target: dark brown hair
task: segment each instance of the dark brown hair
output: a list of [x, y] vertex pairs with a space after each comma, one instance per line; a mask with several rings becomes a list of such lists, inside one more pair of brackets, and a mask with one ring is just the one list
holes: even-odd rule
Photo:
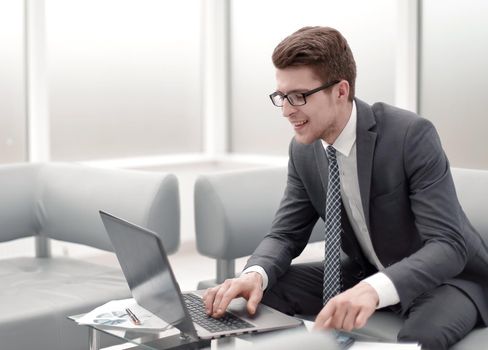
[[290, 66], [308, 66], [312, 68], [319, 78], [323, 80], [323, 83], [334, 80], [347, 80], [350, 86], [349, 97], [349, 101], [353, 100], [355, 93], [356, 65], [352, 52], [346, 40], [339, 31], [329, 27], [304, 27], [287, 37], [277, 45], [273, 53], [272, 58], [274, 66], [279, 69], [283, 69]]

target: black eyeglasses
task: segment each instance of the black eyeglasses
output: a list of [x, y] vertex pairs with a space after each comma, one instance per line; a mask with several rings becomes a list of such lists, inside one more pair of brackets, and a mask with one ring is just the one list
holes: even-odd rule
[[322, 85], [317, 88], [311, 90], [304, 93], [294, 92], [288, 94], [284, 94], [278, 91], [275, 92], [270, 95], [269, 96], [273, 104], [278, 107], [282, 107], [285, 99], [287, 99], [289, 103], [293, 106], [301, 106], [306, 104], [306, 97], [311, 95], [317, 92], [328, 88], [340, 82], [340, 80], [335, 80]]

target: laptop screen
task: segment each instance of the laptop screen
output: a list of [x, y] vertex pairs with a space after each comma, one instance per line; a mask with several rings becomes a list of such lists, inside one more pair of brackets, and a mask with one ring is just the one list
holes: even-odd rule
[[174, 326], [187, 335], [197, 337], [195, 329], [184, 305], [179, 287], [176, 281], [160, 239], [156, 234], [104, 212], [100, 211], [101, 217], [133, 296], [137, 303], [166, 322]]

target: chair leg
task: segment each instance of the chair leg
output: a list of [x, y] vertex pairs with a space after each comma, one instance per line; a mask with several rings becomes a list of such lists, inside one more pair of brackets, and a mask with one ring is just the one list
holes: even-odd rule
[[216, 280], [217, 284], [219, 284], [225, 281], [225, 279], [235, 277], [235, 260], [231, 260], [217, 259], [216, 264]]
[[50, 239], [46, 237], [42, 236], [36, 236], [35, 239], [35, 251], [36, 257], [41, 258], [46, 258], [51, 257], [51, 246]]

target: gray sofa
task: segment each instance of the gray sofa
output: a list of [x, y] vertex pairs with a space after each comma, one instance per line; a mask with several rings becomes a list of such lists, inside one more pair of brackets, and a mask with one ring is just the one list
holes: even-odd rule
[[[234, 259], [250, 255], [270, 228], [273, 217], [278, 207], [286, 182], [286, 167], [280, 167], [202, 175], [197, 179], [194, 190], [195, 204], [195, 224], [197, 248], [200, 253], [216, 260], [217, 270], [215, 279], [201, 282], [198, 287], [208, 287], [235, 275]], [[459, 199], [469, 219], [484, 238], [488, 241], [488, 213], [486, 207], [488, 200], [488, 171], [452, 168], [453, 175]], [[403, 321], [400, 317], [388, 311], [380, 311], [375, 313], [361, 333], [389, 340], [395, 340]], [[488, 329], [475, 329], [464, 339], [451, 348], [454, 350], [481, 349], [488, 343]], [[314, 229], [310, 242], [324, 239], [323, 221], [319, 221]]]
[[130, 292], [120, 269], [69, 257], [50, 256], [50, 239], [76, 243], [110, 251], [111, 246], [97, 211], [102, 209], [159, 233], [169, 253], [176, 252], [179, 242], [179, 199], [177, 179], [173, 175], [150, 172], [99, 169], [70, 164], [16, 164], [0, 166], [0, 242], [31, 236], [36, 237], [36, 252], [22, 257], [0, 259], [0, 279], [2, 286], [0, 290], [0, 348], [12, 350], [34, 349], [39, 350], [88, 349], [88, 333], [86, 328], [66, 319], [68, 315], [85, 312], [109, 300], [130, 297]]
[[[194, 191], [194, 205], [196, 242], [198, 253], [216, 259], [216, 278], [199, 282], [198, 289], [207, 288], [235, 276], [235, 259], [250, 255], [271, 227], [272, 220], [281, 199], [286, 181], [286, 167], [274, 167], [248, 170], [233, 171], [199, 176], [196, 181]], [[320, 219], [315, 226], [309, 242], [316, 242], [324, 239], [324, 222]]]

